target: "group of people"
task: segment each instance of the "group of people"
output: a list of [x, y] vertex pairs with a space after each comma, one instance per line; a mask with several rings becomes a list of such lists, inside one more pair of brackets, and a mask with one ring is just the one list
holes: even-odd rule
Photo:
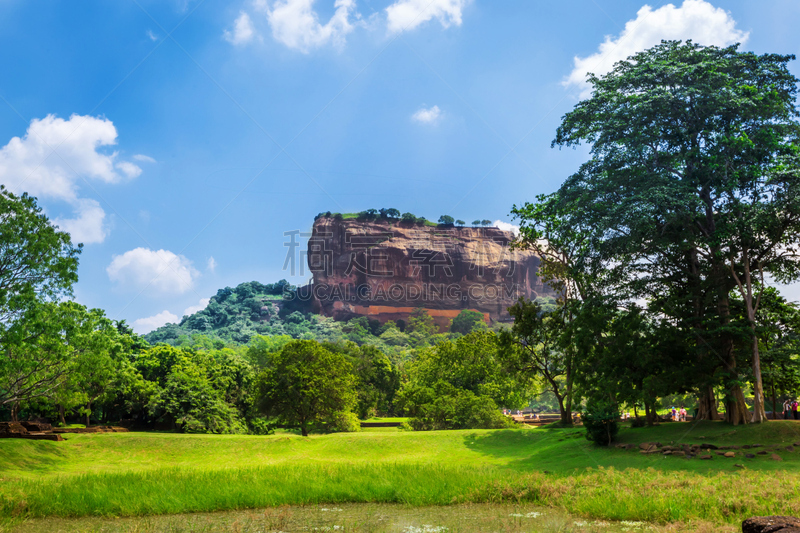
[[681, 421], [686, 422], [687, 412], [684, 407], [677, 409], [673, 406], [671, 409], [671, 417], [672, 421]]
[[798, 404], [797, 400], [787, 399], [783, 404], [783, 409], [784, 419], [798, 419]]

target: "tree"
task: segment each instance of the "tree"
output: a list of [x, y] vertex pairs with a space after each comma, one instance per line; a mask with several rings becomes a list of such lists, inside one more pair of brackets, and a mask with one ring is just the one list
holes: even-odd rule
[[400, 211], [394, 208], [383, 208], [379, 210], [381, 217], [386, 218], [390, 218], [397, 219], [401, 217]]
[[[736, 47], [703, 47], [689, 42], [667, 41], [616, 64], [612, 71], [601, 78], [589, 76], [595, 91], [565, 116], [552, 144], [569, 147], [584, 142], [591, 143], [591, 157], [556, 193], [560, 211], [585, 227], [593, 227], [599, 237], [588, 243], [607, 266], [620, 296], [649, 299], [656, 312], [664, 313], [696, 336], [696, 386], [700, 397], [699, 419], [715, 417], [713, 387], [720, 378], [727, 392], [726, 419], [735, 424], [748, 422], [735, 348], [737, 336], [730, 301], [731, 290], [741, 285], [747, 298], [746, 270], [767, 269], [764, 258], [776, 258], [797, 232], [797, 142], [800, 137], [795, 106], [796, 80], [785, 66], [792, 56], [741, 54]], [[769, 267], [794, 279], [797, 270], [786, 265], [793, 251]], [[755, 343], [750, 359], [757, 396], [762, 395]], [[777, 214], [780, 221], [775, 224], [769, 219]]]
[[464, 335], [471, 333], [475, 329], [483, 325], [485, 326], [484, 317], [482, 313], [471, 310], [462, 310], [451, 322], [450, 331], [453, 333], [458, 333]]
[[489, 226], [493, 223], [489, 220], [485, 219], [483, 220], [481, 220], [480, 224], [483, 226]]
[[409, 212], [408, 212], [401, 214], [401, 220], [404, 222], [414, 223], [417, 219], [415, 215]]
[[441, 215], [438, 220], [438, 224], [443, 225], [453, 225], [454, 223], [454, 219], [452, 216], [448, 215]]
[[511, 330], [501, 330], [499, 341], [502, 347], [501, 354], [505, 366], [525, 382], [535, 378], [541, 378], [546, 384], [546, 388], [554, 394], [559, 404], [561, 423], [565, 425], [572, 425], [573, 388], [575, 377], [575, 361], [574, 352], [570, 349], [564, 349], [560, 344], [565, 326], [563, 316], [558, 312], [544, 313], [538, 302], [521, 299], [507, 310], [515, 320]]
[[476, 219], [472, 222], [472, 226], [477, 226], [481, 225], [481, 221]]
[[470, 334], [455, 341], [445, 341], [433, 347], [420, 350], [416, 359], [407, 365], [408, 380], [403, 384], [397, 401], [412, 418], [411, 425], [417, 430], [506, 427], [507, 423], [498, 406], [519, 407], [527, 402], [530, 383], [522, 384], [504, 369], [500, 363], [495, 333], [484, 331]]
[[24, 312], [1, 333], [0, 344], [2, 351], [0, 358], [0, 405], [11, 405], [14, 419], [20, 403], [52, 396], [63, 384], [73, 367], [76, 357], [87, 354], [98, 347], [93, 338], [96, 328], [98, 312], [89, 312], [82, 306], [73, 302], [34, 302], [28, 304]]
[[406, 333], [417, 333], [426, 337], [430, 336], [438, 332], [438, 328], [433, 319], [424, 308], [420, 307], [414, 309], [409, 316], [406, 327]]
[[69, 234], [58, 230], [42, 212], [35, 199], [25, 194], [18, 197], [0, 185], [0, 325], [22, 311], [36, 299], [53, 299], [70, 294], [72, 284], [77, 281], [78, 256], [83, 245], [73, 246]]
[[459, 219], [455, 221], [455, 224], [462, 227], [466, 224], [464, 221]]
[[330, 352], [315, 341], [301, 340], [291, 342], [271, 357], [268, 367], [258, 376], [257, 387], [258, 405], [265, 415], [277, 418], [280, 423], [299, 428], [303, 436], [308, 436], [310, 430], [317, 424], [330, 424], [353, 415], [352, 410], [356, 405], [355, 379], [352, 373], [352, 368], [343, 355]]

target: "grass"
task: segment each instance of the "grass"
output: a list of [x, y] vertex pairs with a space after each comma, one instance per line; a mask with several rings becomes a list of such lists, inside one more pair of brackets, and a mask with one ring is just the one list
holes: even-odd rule
[[[416, 506], [474, 502], [520, 502], [557, 507], [578, 515], [606, 519], [689, 522], [703, 520], [729, 525], [756, 514], [800, 514], [800, 452], [779, 451], [781, 462], [760, 456], [755, 459], [714, 457], [710, 462], [592, 446], [578, 429], [517, 429], [430, 432], [366, 432], [305, 437], [278, 435], [265, 437], [138, 433], [69, 435], [67, 442], [0, 439], [0, 516], [26, 517], [129, 516], [239, 509], [293, 504], [361, 502], [408, 504]], [[718, 422], [664, 424], [656, 428], [621, 429], [618, 441], [637, 444], [641, 442], [788, 445], [800, 440], [800, 423], [776, 421], [762, 425], [734, 427]]]

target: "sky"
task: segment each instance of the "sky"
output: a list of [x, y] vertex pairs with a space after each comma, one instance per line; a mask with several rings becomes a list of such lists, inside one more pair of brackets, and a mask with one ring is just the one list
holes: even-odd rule
[[[714, 46], [740, 42], [745, 51], [788, 54], [800, 51], [800, 1], [697, 0], [649, 2], [618, 0], [502, 0], [132, 0], [83, 2], [0, 0], [0, 151], [0, 185], [36, 196], [49, 218], [84, 244], [74, 298], [85, 306], [103, 308], [110, 318], [127, 320], [141, 334], [203, 308], [217, 289], [247, 281], [303, 283], [309, 276], [298, 254], [287, 258], [293, 231], [300, 243], [317, 213], [392, 207], [434, 220], [444, 213], [463, 220], [490, 219], [507, 228], [511, 206], [553, 191], [588, 157], [586, 147], [559, 150], [550, 146], [561, 117], [587, 94], [586, 72], [605, 73], [619, 60], [666, 39], [689, 39]], [[800, 286], [785, 287], [788, 297], [800, 300]]]

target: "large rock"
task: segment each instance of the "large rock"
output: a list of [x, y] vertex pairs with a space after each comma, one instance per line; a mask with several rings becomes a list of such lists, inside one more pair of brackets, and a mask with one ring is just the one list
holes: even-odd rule
[[315, 309], [322, 314], [343, 320], [355, 316], [366, 316], [382, 321], [404, 319], [417, 307], [424, 307], [442, 329], [462, 310], [469, 309], [483, 313], [486, 321], [509, 321], [508, 309], [520, 296], [530, 299], [555, 293], [536, 276], [541, 259], [529, 251], [512, 251], [509, 246], [513, 233], [495, 228], [463, 228], [448, 226], [426, 226], [386, 220], [367, 221], [323, 216], [315, 220], [308, 244], [308, 265], [313, 274], [312, 296]]
[[24, 427], [30, 432], [43, 432], [52, 431], [52, 425], [48, 423], [28, 421], [23, 421], [19, 423]]
[[800, 533], [800, 519], [794, 517], [784, 516], [766, 516], [762, 517], [753, 517], [746, 520], [742, 523], [742, 533]]
[[17, 422], [0, 422], [0, 435], [24, 435], [28, 433], [28, 431], [21, 423]]

